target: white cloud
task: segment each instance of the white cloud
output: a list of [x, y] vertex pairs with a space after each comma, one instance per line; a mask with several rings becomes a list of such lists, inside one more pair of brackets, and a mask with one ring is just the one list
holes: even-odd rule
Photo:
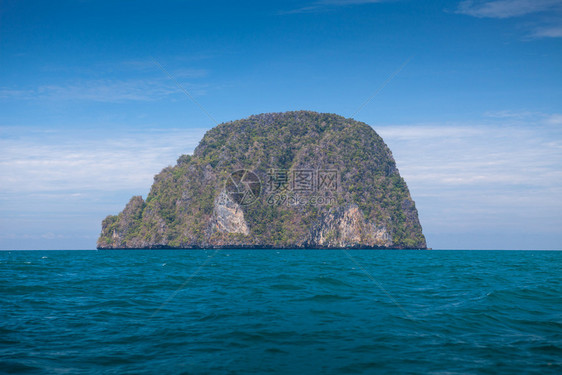
[[487, 227], [509, 227], [513, 230], [545, 230], [558, 231], [562, 224], [562, 133], [559, 122], [562, 118], [560, 114], [545, 115], [537, 114], [526, 118], [526, 126], [522, 126], [522, 121], [518, 116], [500, 118], [496, 124], [474, 125], [465, 124], [444, 126], [431, 124], [386, 126], [375, 129], [383, 138], [392, 150], [401, 174], [407, 182], [413, 197], [416, 201], [424, 228], [431, 232], [455, 231], [462, 232], [468, 229], [479, 231]]
[[526, 111], [498, 110], [500, 111], [489, 111], [483, 114], [484, 116], [493, 118], [506, 119], [526, 119], [540, 114], [536, 112]]
[[175, 91], [172, 87], [153, 82], [149, 82], [142, 80], [86, 80], [64, 85], [48, 85], [39, 87], [37, 91], [37, 96], [44, 97], [53, 100], [83, 100], [104, 102], [141, 101], [145, 101], [163, 98], [177, 91]]
[[562, 25], [558, 25], [554, 26], [546, 26], [537, 28], [531, 35], [531, 37], [538, 38], [542, 38], [546, 37], [553, 38], [557, 38], [562, 37]]
[[5, 88], [0, 88], [0, 99], [26, 98], [28, 98], [34, 95], [35, 94], [34, 90], [13, 89], [7, 88], [3, 87]]
[[546, 120], [546, 123], [550, 125], [562, 125], [562, 114], [551, 114], [553, 115], [549, 115]]
[[338, 6], [356, 5], [365, 4], [387, 2], [390, 0], [322, 0], [317, 2], [319, 4]]
[[320, 1], [311, 2], [309, 5], [288, 11], [281, 12], [281, 14], [311, 13], [323, 11], [335, 8], [344, 6], [359, 5], [379, 3], [393, 1], [391, 0], [318, 0]]
[[[554, 38], [562, 37], [562, 2], [559, 0], [481, 0], [477, 1], [471, 0], [466, 0], [459, 3], [456, 13], [468, 15], [480, 18], [489, 18], [504, 19], [528, 16], [520, 27], [528, 31], [525, 39]], [[535, 17], [529, 19], [533, 14]]]
[[[0, 88], [0, 99], [24, 100], [41, 99], [60, 101], [73, 101], [80, 100], [98, 102], [118, 103], [128, 101], [151, 101], [163, 99], [172, 95], [183, 95], [174, 83], [166, 77], [159, 79], [139, 79], [119, 80], [109, 79], [87, 80], [76, 80], [67, 84], [45, 85], [30, 89], [20, 89]], [[181, 83], [191, 94], [197, 96], [205, 94], [206, 85], [200, 84]], [[191, 72], [180, 70], [177, 74], [177, 79], [188, 77]]]
[[561, 4], [560, 0], [495, 0], [481, 1], [467, 0], [461, 2], [458, 7], [457, 12], [463, 14], [484, 18], [507, 18], [523, 16], [529, 14], [548, 11], [554, 9], [560, 8]]
[[0, 148], [4, 151], [0, 155], [0, 192], [12, 194], [27, 194], [64, 193], [75, 197], [94, 191], [111, 191], [127, 189], [133, 194], [146, 192], [152, 181], [153, 176], [167, 165], [174, 164], [179, 154], [192, 152], [204, 134], [204, 129], [155, 131], [144, 132], [104, 131], [105, 136], [101, 136], [93, 131], [80, 131], [47, 133], [40, 131], [23, 134], [23, 130], [3, 129], [3, 133], [12, 136], [0, 138]]
[[[110, 69], [117, 69], [121, 71], [131, 72], [131, 71], [147, 73], [148, 72], [161, 72], [160, 67], [156, 64], [161, 63], [156, 59], [139, 59], [135, 60], [126, 60], [118, 64], [104, 65], [101, 69], [106, 71]], [[209, 72], [207, 69], [193, 68], [180, 68], [171, 70], [175, 78], [199, 78], [206, 77]], [[181, 65], [175, 60], [173, 64], [174, 66]], [[162, 63], [164, 65], [163, 60]]]
[[[80, 100], [98, 102], [118, 103], [128, 101], [152, 101], [167, 98], [172, 95], [184, 95], [174, 82], [176, 80], [191, 94], [195, 96], [204, 95], [209, 85], [196, 80], [206, 77], [210, 71], [203, 69], [192, 68], [179, 65], [175, 60], [173, 64], [176, 68], [165, 67], [166, 71], [162, 71], [162, 65], [154, 59], [140, 59], [111, 64], [103, 64], [75, 72], [77, 77], [62, 83], [51, 84], [45, 83], [39, 84], [35, 87], [0, 87], [0, 99], [23, 100], [29, 100], [42, 99], [58, 101], [73, 101]], [[118, 71], [121, 77], [126, 72], [127, 79], [116, 79], [111, 75]], [[98, 77], [97, 71], [111, 72], [106, 74], [104, 78], [91, 78]], [[62, 67], [48, 67], [47, 69], [57, 72]], [[175, 80], [170, 79], [169, 72]]]

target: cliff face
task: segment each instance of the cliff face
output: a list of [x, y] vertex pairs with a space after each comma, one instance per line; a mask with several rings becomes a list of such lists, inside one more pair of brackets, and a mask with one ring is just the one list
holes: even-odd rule
[[416, 210], [404, 180], [400, 176], [390, 150], [369, 125], [335, 115], [301, 111], [252, 116], [246, 119], [221, 124], [207, 132], [192, 156], [182, 155], [175, 166], [166, 168], [154, 177], [154, 182], [146, 201], [135, 195], [118, 216], [108, 216], [102, 223], [102, 232], [97, 244], [100, 249], [119, 248], [270, 247], [327, 248], [355, 247], [362, 248], [427, 248]]

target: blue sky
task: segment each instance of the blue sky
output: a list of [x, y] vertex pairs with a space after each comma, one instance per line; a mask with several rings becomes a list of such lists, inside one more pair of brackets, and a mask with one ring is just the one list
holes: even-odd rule
[[[562, 249], [562, 2], [555, 0], [417, 1], [413, 0], [211, 1], [3, 1], [0, 5], [0, 249], [94, 249], [102, 218], [120, 211], [131, 195], [147, 195], [154, 175], [183, 153], [191, 153], [205, 132], [216, 124], [157, 66], [161, 64], [219, 123], [259, 113], [305, 109], [351, 116], [374, 127], [390, 147], [417, 205], [429, 246], [436, 248], [515, 249]], [[380, 91], [382, 85], [398, 68], [403, 67]]]

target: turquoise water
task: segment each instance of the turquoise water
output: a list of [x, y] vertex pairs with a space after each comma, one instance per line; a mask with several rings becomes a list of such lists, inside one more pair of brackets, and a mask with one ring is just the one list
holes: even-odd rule
[[0, 251], [0, 373], [129, 374], [263, 374], [271, 373], [326, 374], [404, 373], [409, 374], [562, 374], [562, 251], [415, 251], [195, 250], [169, 251]]

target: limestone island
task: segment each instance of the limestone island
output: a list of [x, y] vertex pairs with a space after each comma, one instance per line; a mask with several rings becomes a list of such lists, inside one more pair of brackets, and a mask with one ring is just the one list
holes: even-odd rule
[[147, 197], [134, 196], [119, 215], [106, 217], [102, 222], [102, 231], [97, 243], [97, 249], [292, 248], [337, 249], [342, 248], [391, 249], [427, 249], [415, 205], [404, 180], [400, 175], [391, 152], [380, 136], [367, 124], [333, 114], [303, 111], [254, 115], [240, 120], [220, 124], [207, 132], [192, 154], [180, 156], [176, 165], [167, 167], [154, 177], [154, 182]]

